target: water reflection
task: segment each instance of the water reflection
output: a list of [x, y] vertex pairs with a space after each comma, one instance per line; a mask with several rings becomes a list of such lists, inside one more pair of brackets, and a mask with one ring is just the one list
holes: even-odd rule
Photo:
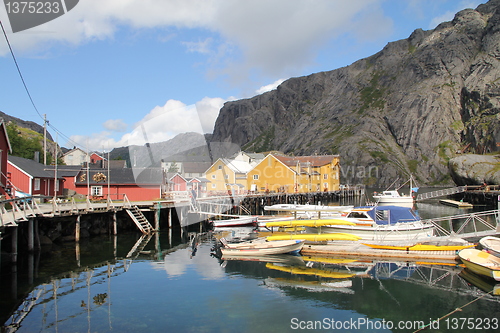
[[363, 318], [376, 321], [425, 320], [436, 319], [481, 296], [488, 294], [465, 308], [459, 315], [465, 317], [496, 318], [500, 307], [497, 285], [467, 271], [457, 262], [400, 262], [355, 258], [338, 258], [323, 256], [298, 256], [284, 255], [253, 257], [214, 257], [215, 236], [239, 239], [255, 237], [255, 232], [250, 228], [222, 230], [217, 236], [211, 232], [191, 232], [179, 229], [166, 231], [147, 238], [134, 234], [95, 238], [80, 244], [64, 244], [36, 256], [20, 258], [17, 266], [2, 265], [0, 285], [2, 332], [62, 331], [81, 332], [125, 331], [144, 332], [166, 331], [243, 332], [271, 331], [290, 332], [290, 318], [298, 318], [307, 320]]

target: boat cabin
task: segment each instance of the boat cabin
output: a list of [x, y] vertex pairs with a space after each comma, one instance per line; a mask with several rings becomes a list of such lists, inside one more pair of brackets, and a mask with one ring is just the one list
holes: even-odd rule
[[359, 207], [352, 210], [346, 217], [356, 219], [363, 222], [369, 220], [377, 224], [382, 225], [409, 222], [419, 221], [420, 219], [411, 208], [398, 206], [375, 206], [371, 207]]

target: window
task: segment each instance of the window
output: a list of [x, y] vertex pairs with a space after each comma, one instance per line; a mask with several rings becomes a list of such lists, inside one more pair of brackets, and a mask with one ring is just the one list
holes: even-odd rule
[[102, 196], [102, 186], [91, 186], [91, 195], [94, 196]]
[[324, 174], [323, 175], [323, 179], [326, 180], [328, 179], [328, 174], [326, 173]]
[[34, 189], [35, 191], [39, 191], [40, 189], [40, 180], [39, 178], [35, 178], [34, 181]]
[[214, 173], [212, 176], [212, 179], [216, 179], [216, 175]]
[[216, 184], [214, 183], [212, 183], [212, 188], [216, 189], [214, 188], [216, 188]]
[[254, 174], [253, 176], [253, 180], [258, 180], [259, 179], [259, 175], [258, 174]]
[[229, 175], [225, 175], [224, 179], [225, 177], [225, 179], [229, 179]]
[[219, 165], [218, 168], [220, 171], [222, 169], [222, 165]]

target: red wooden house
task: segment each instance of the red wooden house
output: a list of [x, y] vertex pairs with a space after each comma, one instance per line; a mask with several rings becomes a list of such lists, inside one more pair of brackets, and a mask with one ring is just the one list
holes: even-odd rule
[[12, 185], [12, 196], [16, 196], [16, 192], [23, 192], [26, 194], [33, 196], [49, 196], [47, 197], [59, 196], [63, 194], [64, 182], [63, 178], [54, 174], [54, 172], [50, 172], [46, 170], [46, 166], [33, 160], [23, 158], [15, 156], [9, 156], [7, 171], [10, 182]]
[[87, 195], [95, 199], [104, 199], [108, 197], [112, 200], [123, 200], [125, 194], [130, 201], [139, 201], [156, 200], [161, 198], [165, 182], [162, 170], [158, 168], [132, 169], [133, 168], [99, 169], [94, 169], [90, 168], [81, 170], [76, 177], [75, 186], [75, 191], [80, 194]]
[[0, 118], [0, 172], [1, 170], [0, 177], [0, 195], [7, 195], [7, 175], [8, 155], [11, 151], [10, 141], [9, 140], [6, 127], [4, 120]]
[[177, 173], [171, 177], [170, 180], [173, 183], [171, 187], [170, 187], [172, 191], [187, 191], [188, 189], [188, 185], [187, 187], [188, 181], [188, 180], [178, 173]]

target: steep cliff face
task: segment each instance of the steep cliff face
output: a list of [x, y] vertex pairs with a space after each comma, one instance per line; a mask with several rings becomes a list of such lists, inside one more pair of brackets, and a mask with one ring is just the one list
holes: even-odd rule
[[500, 108], [500, 0], [492, 0], [474, 10], [468, 9], [457, 13], [453, 21], [443, 23], [431, 31], [415, 30], [408, 39], [389, 43], [381, 52], [343, 68], [290, 79], [282, 83], [276, 90], [248, 99], [226, 103], [221, 110], [214, 129], [212, 140], [234, 142], [249, 151], [279, 150], [292, 154], [341, 154], [342, 182], [353, 184], [359, 183], [382, 186], [390, 183], [396, 178], [413, 174], [421, 184], [452, 184], [447, 165], [450, 158], [466, 147], [471, 152], [495, 151], [500, 140], [499, 112]]

